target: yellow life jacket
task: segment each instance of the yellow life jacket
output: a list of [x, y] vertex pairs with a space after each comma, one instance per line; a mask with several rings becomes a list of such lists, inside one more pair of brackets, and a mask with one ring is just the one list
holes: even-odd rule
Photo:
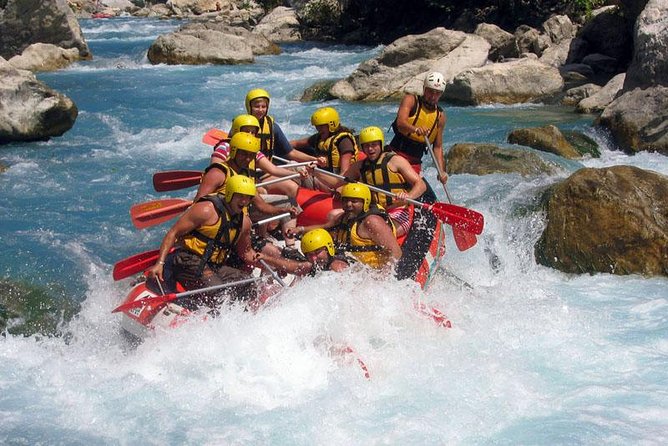
[[275, 140], [274, 131], [274, 122], [273, 118], [266, 114], [260, 121], [260, 128], [259, 132], [257, 136], [261, 141], [260, 150], [271, 162], [273, 157], [274, 151]]
[[[396, 119], [391, 125], [395, 135], [389, 145], [396, 151], [408, 155], [412, 164], [421, 163], [421, 159], [426, 151], [426, 145], [423, 137], [414, 133], [407, 135], [402, 134], [398, 128]], [[416, 100], [416, 105], [409, 115], [409, 120], [412, 126], [425, 128], [429, 128], [428, 139], [434, 145], [438, 132], [438, 125], [442, 111], [441, 107], [437, 107], [433, 110], [429, 110], [424, 106], [424, 102], [422, 96], [415, 96]]]
[[222, 265], [226, 260], [231, 250], [234, 246], [240, 234], [243, 221], [243, 213], [232, 216], [228, 206], [225, 202], [222, 195], [218, 194], [211, 194], [201, 198], [197, 201], [208, 201], [213, 204], [219, 217], [216, 223], [212, 225], [204, 225], [197, 229], [192, 231], [183, 237], [182, 246], [189, 251], [201, 257], [202, 260], [199, 271], [200, 275], [207, 263], [218, 265]]
[[341, 131], [330, 135], [330, 136], [324, 140], [317, 139], [316, 150], [316, 156], [325, 156], [328, 161], [326, 170], [336, 173], [340, 173], [340, 160], [341, 156], [338, 148], [338, 144], [343, 138], [347, 137], [351, 139], [353, 144], [353, 155], [351, 159], [351, 163], [356, 161], [359, 150], [356, 139], [352, 133], [345, 131]]
[[378, 215], [384, 218], [391, 228], [396, 238], [396, 229], [394, 224], [382, 207], [372, 204], [369, 210], [348, 221], [342, 221], [335, 229], [334, 240], [337, 251], [344, 251], [348, 252], [359, 261], [376, 269], [380, 269], [387, 265], [391, 258], [390, 253], [370, 239], [360, 237], [357, 233], [357, 227], [368, 215]]
[[205, 174], [212, 169], [216, 168], [224, 172], [226, 177], [224, 182], [215, 193], [223, 195], [225, 194], [227, 181], [231, 176], [238, 175], [244, 175], [250, 178], [255, 182], [255, 159], [249, 164], [248, 168], [240, 169], [239, 171], [235, 171], [232, 167], [227, 164], [227, 162], [215, 162], [211, 164], [205, 169], [204, 174]]
[[[367, 158], [362, 163], [360, 171], [362, 182], [396, 194], [400, 192], [408, 192], [412, 188], [411, 184], [407, 182], [401, 174], [391, 171], [388, 166], [389, 161], [397, 154], [391, 152], [383, 152], [378, 159], [374, 162]], [[372, 191], [372, 200], [383, 208], [389, 208], [393, 202], [393, 198], [387, 195]]]

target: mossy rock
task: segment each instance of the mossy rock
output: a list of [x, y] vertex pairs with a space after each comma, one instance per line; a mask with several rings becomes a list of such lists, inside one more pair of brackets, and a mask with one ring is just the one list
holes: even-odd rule
[[80, 307], [68, 299], [63, 290], [49, 289], [35, 286], [24, 283], [13, 282], [5, 279], [0, 279], [0, 323], [0, 332], [7, 332], [13, 335], [20, 335], [29, 336], [35, 334], [41, 334], [47, 336], [54, 336], [59, 334], [59, 325], [70, 320]]
[[562, 130], [562, 133], [566, 140], [582, 155], [589, 155], [595, 158], [600, 158], [600, 149], [598, 144], [590, 137], [578, 131]]
[[330, 90], [337, 80], [323, 80], [315, 83], [306, 89], [303, 93], [300, 99], [300, 102], [308, 102], [325, 101], [335, 99], [330, 93]]

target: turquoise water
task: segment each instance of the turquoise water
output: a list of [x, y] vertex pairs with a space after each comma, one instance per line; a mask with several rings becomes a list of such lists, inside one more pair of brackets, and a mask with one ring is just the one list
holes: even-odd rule
[[[120, 334], [119, 317], [110, 313], [128, 291], [129, 281], [113, 282], [109, 274], [116, 260], [157, 247], [167, 226], [138, 231], [130, 225], [129, 205], [166, 196], [186, 197], [185, 190], [162, 195], [152, 191], [151, 174], [159, 170], [204, 168], [210, 149], [200, 142], [204, 132], [213, 127], [228, 129], [232, 118], [243, 111], [243, 99], [249, 88], [264, 87], [272, 93], [271, 111], [291, 139], [312, 133], [308, 117], [319, 104], [300, 104], [301, 91], [316, 80], [344, 77], [379, 48], [295, 44], [286, 46], [282, 55], [262, 57], [250, 66], [151, 66], [144, 55], [153, 39], [179, 25], [171, 21], [118, 19], [81, 22], [95, 59], [38, 77], [75, 100], [80, 112], [75, 127], [59, 139], [0, 147], [0, 160], [10, 167], [0, 178], [0, 276], [63, 289], [83, 309], [66, 328], [67, 338], [0, 337], [0, 443], [7, 444], [576, 444], [665, 444], [668, 440], [668, 320], [667, 280], [604, 275], [572, 276], [535, 265], [532, 248], [545, 224], [542, 213], [528, 212], [541, 189], [579, 168], [628, 164], [668, 174], [668, 158], [649, 153], [631, 157], [609, 150], [605, 137], [590, 130], [590, 118], [543, 106], [448, 108], [447, 146], [464, 141], [503, 143], [511, 128], [551, 123], [587, 132], [605, 147], [601, 159], [578, 162], [553, 160], [565, 169], [558, 177], [527, 179], [514, 175], [452, 176], [448, 189], [457, 202], [480, 211], [486, 216], [486, 229], [476, 248], [458, 253], [450, 237], [444, 269], [423, 299], [445, 311], [453, 322], [452, 330], [441, 329], [413, 312], [407, 296], [416, 295], [415, 286], [347, 273], [308, 280], [286, 294], [280, 304], [252, 317], [233, 307], [209, 323], [193, 323], [153, 338], [132, 350]], [[349, 104], [336, 102], [345, 124], [358, 129], [368, 125], [390, 126], [397, 103]], [[355, 347], [368, 366], [372, 380], [364, 379], [358, 366], [329, 356], [313, 342], [324, 336]], [[434, 185], [434, 168], [425, 172]]]

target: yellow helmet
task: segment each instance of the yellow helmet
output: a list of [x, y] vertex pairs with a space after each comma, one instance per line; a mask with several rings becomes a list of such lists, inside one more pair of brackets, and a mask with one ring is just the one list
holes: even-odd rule
[[335, 253], [333, 240], [329, 232], [322, 228], [318, 228], [307, 232], [302, 236], [301, 243], [301, 249], [304, 254], [306, 254], [320, 249], [325, 246], [332, 257]]
[[245, 100], [245, 104], [247, 112], [251, 114], [251, 102], [256, 99], [261, 98], [266, 98], [269, 106], [270, 98], [269, 93], [263, 89], [257, 88], [249, 91], [246, 96]]
[[375, 126], [370, 126], [362, 129], [359, 135], [359, 141], [360, 145], [376, 141], [380, 141], [381, 148], [384, 147], [384, 136], [383, 131], [379, 128]]
[[325, 107], [316, 110], [311, 117], [311, 122], [313, 126], [317, 126], [327, 124], [330, 132], [335, 132], [339, 128], [340, 120], [338, 112], [334, 108], [330, 107]]
[[260, 139], [250, 133], [240, 132], [233, 135], [230, 141], [230, 148], [229, 159], [234, 159], [238, 150], [254, 153], [260, 152]]
[[347, 184], [342, 188], [341, 193], [341, 198], [352, 198], [361, 199], [365, 202], [363, 208], [364, 212], [368, 211], [371, 201], [371, 194], [370, 190], [366, 184], [356, 182]]
[[259, 133], [260, 127], [259, 122], [255, 116], [248, 114], [242, 114], [235, 117], [232, 123], [231, 134], [233, 135], [240, 132], [242, 127], [247, 127], [251, 126], [257, 128]]
[[256, 189], [254, 181], [250, 178], [246, 176], [242, 175], [233, 175], [226, 180], [225, 187], [225, 200], [228, 204], [232, 199], [235, 193], [254, 197], [256, 193]]

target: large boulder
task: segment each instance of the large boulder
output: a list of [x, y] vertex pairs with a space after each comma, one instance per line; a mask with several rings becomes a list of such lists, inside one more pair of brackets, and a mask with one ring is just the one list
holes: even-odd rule
[[467, 105], [476, 105], [496, 103], [510, 104], [540, 101], [544, 98], [556, 94], [562, 90], [564, 82], [558, 69], [530, 58], [525, 58], [520, 60], [503, 63], [493, 63], [477, 68], [469, 69], [456, 76], [451, 84], [447, 85], [443, 95], [446, 100]]
[[26, 48], [21, 55], [15, 56], [8, 60], [11, 65], [18, 69], [27, 70], [35, 72], [42, 71], [53, 71], [63, 68], [80, 59], [79, 51], [75, 48], [65, 49], [51, 44], [39, 43], [35, 43]]
[[512, 144], [516, 144], [530, 147], [542, 151], [555, 154], [568, 159], [576, 159], [582, 156], [568, 141], [557, 127], [553, 125], [547, 125], [540, 127], [515, 129], [510, 132], [508, 136], [508, 142]]
[[552, 175], [560, 171], [559, 167], [554, 163], [550, 163], [542, 159], [538, 154], [533, 151], [519, 149], [503, 148], [493, 144], [477, 143], [459, 143], [452, 146], [447, 153], [446, 160], [446, 169], [448, 174], [462, 174], [485, 175], [497, 173], [517, 173], [523, 176], [536, 176], [544, 174]]
[[260, 21], [253, 30], [253, 32], [261, 34], [269, 40], [273, 42], [292, 42], [301, 40], [301, 35], [299, 31], [299, 23], [294, 9], [281, 6], [277, 7], [264, 17]]
[[422, 83], [425, 75], [430, 71], [440, 71], [447, 81], [466, 68], [483, 65], [487, 59], [490, 46], [482, 37], [442, 28], [435, 28], [427, 33], [402, 37], [383, 49], [377, 57], [362, 63], [347, 79], [337, 82], [330, 91], [333, 96], [350, 101], [360, 100], [371, 101], [402, 97], [404, 93], [422, 93]]
[[483, 38], [491, 45], [488, 58], [493, 61], [501, 61], [510, 58], [514, 58], [518, 56], [518, 49], [515, 40], [514, 35], [493, 24], [481, 23], [475, 29], [474, 34]]
[[621, 73], [612, 78], [607, 84], [598, 91], [590, 96], [583, 99], [577, 104], [576, 111], [580, 113], [600, 113], [614, 100], [623, 88], [624, 80], [626, 75], [625, 73]]
[[34, 43], [49, 43], [66, 49], [73, 48], [77, 49], [81, 58], [91, 58], [92, 56], [76, 19], [66, 0], [5, 0], [0, 2], [0, 21], [0, 56], [7, 59], [20, 54], [29, 46]]
[[638, 18], [635, 27], [633, 60], [628, 70], [625, 85], [626, 90], [638, 87], [642, 88], [657, 85], [668, 86], [668, 2], [664, 0], [650, 0]]
[[611, 132], [620, 148], [625, 151], [631, 153], [642, 151], [654, 151], [668, 155], [668, 86], [657, 86], [644, 89], [637, 88], [624, 93], [607, 106], [595, 123], [606, 128]]
[[26, 141], [43, 140], [53, 136], [60, 136], [74, 125], [78, 112], [74, 102], [67, 97], [51, 89], [43, 83], [37, 80], [30, 72], [17, 70], [4, 59], [0, 57], [0, 76], [4, 80], [0, 85], [0, 144], [15, 141]]
[[581, 169], [566, 180], [551, 189], [546, 200], [547, 214], [547, 225], [535, 247], [536, 262], [570, 273], [596, 273], [659, 275], [668, 276], [668, 177], [654, 172], [628, 166], [616, 166], [602, 169]]
[[189, 24], [172, 33], [158, 37], [151, 45], [148, 51], [148, 58], [152, 64], [162, 63], [169, 64], [235, 64], [254, 63], [254, 55], [279, 54], [281, 49], [262, 35], [253, 33], [244, 28], [231, 26], [221, 23], [207, 22]]

